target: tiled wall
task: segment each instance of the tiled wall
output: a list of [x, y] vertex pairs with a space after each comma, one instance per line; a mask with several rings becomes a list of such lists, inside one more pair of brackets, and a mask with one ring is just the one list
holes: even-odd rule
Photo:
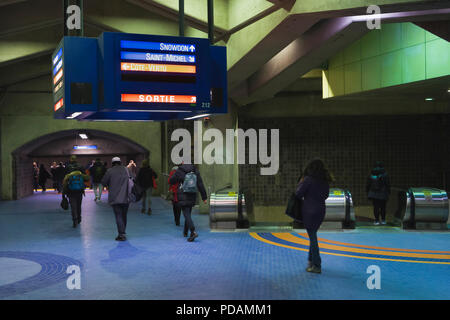
[[284, 205], [290, 194], [295, 188], [297, 179], [308, 160], [317, 157], [324, 159], [336, 180], [334, 187], [347, 187], [352, 193], [356, 206], [368, 204], [365, 191], [365, 182], [373, 163], [377, 160], [383, 161], [392, 181], [394, 187], [407, 188], [413, 186], [422, 186], [444, 188], [445, 171], [450, 175], [449, 139], [450, 135], [450, 115], [428, 115], [424, 116], [379, 116], [375, 117], [365, 116], [308, 118], [248, 119], [240, 118], [239, 127], [244, 129], [253, 128], [280, 129], [280, 169], [276, 176], [260, 176], [259, 165], [241, 165], [239, 169], [240, 186], [249, 188], [253, 193], [256, 205]]

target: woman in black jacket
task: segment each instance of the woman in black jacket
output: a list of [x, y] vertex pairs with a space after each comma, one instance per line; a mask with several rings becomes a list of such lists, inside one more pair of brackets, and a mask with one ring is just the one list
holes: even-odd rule
[[195, 231], [195, 227], [191, 217], [192, 208], [196, 202], [197, 192], [190, 192], [188, 193], [183, 191], [183, 183], [187, 174], [194, 173], [196, 177], [196, 189], [200, 192], [202, 199], [205, 204], [207, 203], [207, 195], [202, 179], [198, 170], [194, 165], [190, 164], [181, 164], [173, 175], [169, 180], [169, 183], [172, 185], [179, 183], [179, 186], [177, 194], [178, 203], [183, 213], [185, 219], [184, 232], [184, 236], [187, 237], [189, 229], [191, 233], [190, 236], [187, 240], [190, 242], [194, 241], [194, 239], [199, 236]]
[[[151, 198], [153, 186], [153, 179], [157, 179], [157, 175], [150, 166], [148, 159], [142, 161], [142, 166], [139, 171], [136, 178], [136, 182], [144, 191], [142, 199], [142, 206], [141, 213], [143, 214], [147, 211], [147, 215], [151, 215], [152, 210], [151, 209]], [[134, 173], [130, 172], [130, 176]], [[127, 166], [128, 170], [131, 170], [128, 168]]]
[[303, 222], [308, 234], [310, 242], [310, 246], [308, 258], [308, 266], [306, 271], [316, 273], [321, 273], [321, 261], [317, 237], [317, 232], [325, 216], [326, 210], [325, 201], [329, 195], [329, 183], [332, 182], [332, 178], [328, 171], [321, 160], [317, 159], [309, 163], [304, 171], [296, 192], [297, 198], [302, 199], [302, 214]]

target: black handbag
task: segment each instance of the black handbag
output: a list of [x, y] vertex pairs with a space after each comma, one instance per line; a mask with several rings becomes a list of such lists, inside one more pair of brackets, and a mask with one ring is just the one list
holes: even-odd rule
[[69, 206], [69, 202], [67, 198], [68, 197], [63, 196], [60, 204], [61, 208], [65, 210], [68, 210]]
[[285, 213], [290, 217], [296, 221], [302, 221], [302, 209], [301, 211], [302, 204], [302, 200], [301, 200], [296, 197], [295, 193], [292, 193], [288, 201], [287, 207]]

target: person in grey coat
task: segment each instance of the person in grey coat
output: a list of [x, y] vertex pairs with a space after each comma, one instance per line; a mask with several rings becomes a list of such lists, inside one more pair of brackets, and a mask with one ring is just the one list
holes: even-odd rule
[[126, 167], [122, 165], [119, 157], [114, 157], [112, 160], [112, 167], [108, 169], [101, 181], [101, 185], [107, 186], [108, 190], [108, 202], [112, 207], [115, 214], [116, 222], [118, 231], [118, 235], [115, 240], [118, 241], [126, 241], [126, 234], [127, 214], [130, 202], [129, 197], [128, 183], [130, 178], [129, 173]]
[[379, 226], [380, 222], [380, 214], [381, 216], [381, 224], [384, 225], [386, 224], [386, 204], [389, 198], [390, 192], [390, 180], [388, 175], [385, 170], [384, 165], [381, 161], [377, 161], [374, 165], [370, 175], [368, 176], [366, 184], [366, 191], [368, 195], [368, 199], [372, 200], [373, 204], [375, 221], [374, 224]]

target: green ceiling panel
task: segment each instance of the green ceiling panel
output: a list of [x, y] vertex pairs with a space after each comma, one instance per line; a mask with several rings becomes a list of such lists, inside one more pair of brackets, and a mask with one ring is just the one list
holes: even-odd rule
[[330, 92], [332, 96], [343, 95], [345, 94], [344, 87], [344, 67], [341, 66], [331, 70], [329, 70], [330, 82], [332, 84], [330, 87]]
[[362, 41], [358, 40], [344, 50], [344, 63], [346, 64], [361, 60], [361, 42]]

